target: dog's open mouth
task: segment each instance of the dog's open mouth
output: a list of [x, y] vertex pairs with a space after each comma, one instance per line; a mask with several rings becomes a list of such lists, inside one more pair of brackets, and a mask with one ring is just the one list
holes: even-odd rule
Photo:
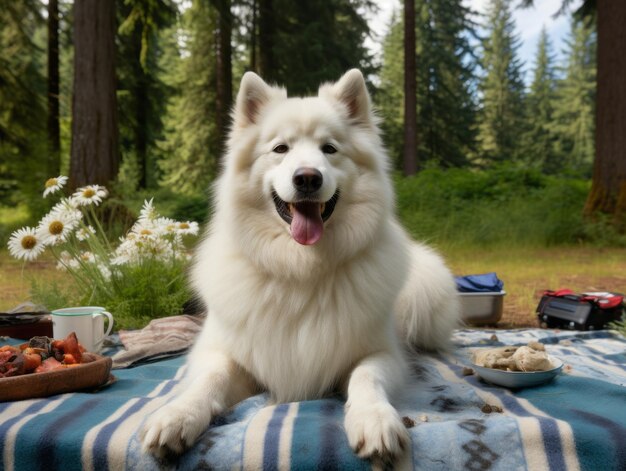
[[292, 237], [299, 243], [303, 245], [311, 245], [316, 243], [321, 238], [324, 227], [324, 222], [328, 220], [334, 211], [339, 195], [338, 189], [333, 196], [326, 202], [312, 201], [305, 200], [291, 203], [282, 200], [274, 190], [272, 194], [274, 202], [277, 211], [281, 218], [290, 225]]

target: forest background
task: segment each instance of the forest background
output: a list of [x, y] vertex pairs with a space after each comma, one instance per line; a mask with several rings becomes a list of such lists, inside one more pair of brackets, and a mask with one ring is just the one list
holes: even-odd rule
[[157, 0], [27, 0], [3, 3], [0, 16], [0, 240], [6, 241], [15, 228], [35, 221], [50, 208], [41, 197], [43, 181], [59, 174], [70, 175], [69, 190], [92, 182], [106, 185], [113, 193], [102, 209], [110, 221], [123, 225], [135, 217], [144, 199], [154, 196], [165, 216], [208, 222], [208, 188], [219, 171], [230, 108], [242, 74], [251, 69], [268, 81], [286, 86], [291, 95], [314, 93], [321, 82], [337, 80], [348, 68], [358, 67], [365, 73], [394, 167], [400, 217], [415, 237], [457, 253], [470, 248], [504, 250], [553, 247], [613, 248], [626, 246], [626, 93], [618, 78], [626, 73], [625, 62], [610, 55], [626, 45], [620, 21], [626, 20], [623, 2], [565, 1], [559, 14], [569, 17], [569, 31], [559, 61], [546, 31], [542, 33], [530, 65], [519, 59], [520, 38], [511, 12], [533, 1], [487, 0], [486, 14], [477, 14], [463, 0], [409, 0], [397, 5], [382, 41], [382, 55], [375, 57], [365, 43], [375, 39], [366, 18], [378, 14], [375, 0], [193, 0], [189, 1]]

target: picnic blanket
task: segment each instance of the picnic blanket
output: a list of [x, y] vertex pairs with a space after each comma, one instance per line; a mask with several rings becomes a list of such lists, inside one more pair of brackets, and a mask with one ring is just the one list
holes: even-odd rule
[[[398, 410], [407, 419], [412, 445], [403, 462], [397, 464], [396, 469], [545, 470], [626, 470], [626, 339], [613, 331], [575, 332], [527, 329], [510, 331], [462, 330], [455, 332], [456, 351], [447, 355], [422, 355], [413, 362], [417, 378]], [[0, 470], [74, 469], [99, 470], [135, 469], [142, 470], [177, 469], [332, 469], [347, 470], [370, 469], [370, 463], [357, 458], [349, 448], [343, 428], [343, 400], [339, 397], [285, 404], [269, 404], [265, 394], [249, 398], [215, 421], [194, 447], [176, 461], [159, 461], [141, 452], [136, 433], [148, 415], [170, 400], [184, 371], [184, 355], [127, 369], [115, 370], [117, 381], [106, 389], [93, 393], [73, 393], [43, 399], [0, 403]], [[546, 344], [549, 352], [565, 361], [565, 371], [552, 382], [538, 387], [514, 391], [484, 383], [473, 375], [464, 376], [471, 348], [505, 344], [522, 345], [531, 340], [539, 340]], [[502, 412], [483, 413], [484, 404], [502, 407]]]
[[174, 356], [184, 353], [190, 348], [201, 329], [204, 320], [201, 316], [183, 315], [153, 319], [145, 328], [138, 330], [121, 330], [118, 335], [109, 340], [108, 345], [120, 346], [113, 338], [118, 337], [124, 348], [113, 355], [113, 369], [121, 368]]

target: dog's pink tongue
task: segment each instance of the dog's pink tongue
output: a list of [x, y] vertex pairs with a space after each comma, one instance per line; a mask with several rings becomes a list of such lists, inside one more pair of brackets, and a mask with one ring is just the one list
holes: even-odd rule
[[320, 203], [315, 203], [304, 202], [294, 204], [294, 210], [292, 215], [291, 230], [292, 237], [299, 243], [305, 245], [313, 245], [321, 238], [323, 231], [323, 221], [320, 212]]

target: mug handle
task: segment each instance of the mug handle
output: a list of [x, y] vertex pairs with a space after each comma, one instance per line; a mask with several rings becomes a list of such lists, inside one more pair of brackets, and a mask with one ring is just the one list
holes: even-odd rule
[[103, 335], [100, 331], [100, 336], [96, 342], [95, 341], [96, 345], [97, 345], [101, 344], [106, 336], [108, 336], [111, 332], [113, 325], [113, 317], [109, 312], [105, 311], [101, 311], [93, 314], [94, 317], [102, 315], [106, 316], [108, 319], [108, 325], [107, 330]]

